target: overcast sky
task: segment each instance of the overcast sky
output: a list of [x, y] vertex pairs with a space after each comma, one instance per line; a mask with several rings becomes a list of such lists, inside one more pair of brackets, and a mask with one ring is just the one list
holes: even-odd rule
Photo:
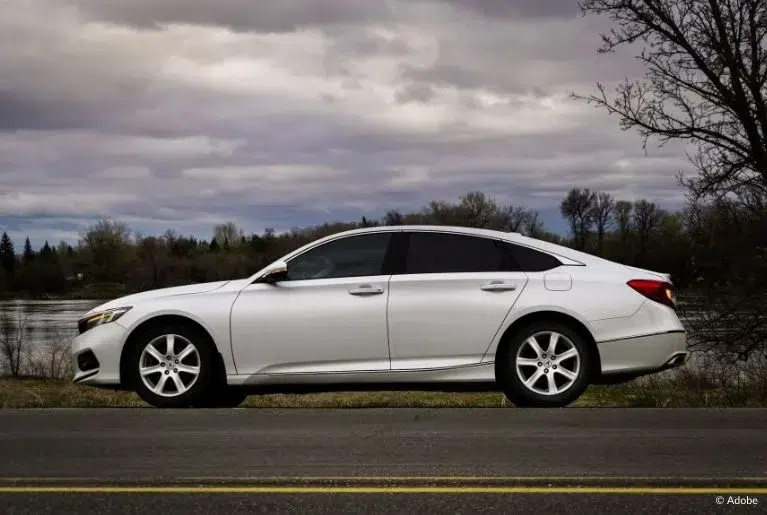
[[140, 232], [158, 234], [169, 228], [209, 239], [213, 224], [233, 219], [249, 232], [384, 215], [388, 209], [414, 210], [433, 199], [454, 200], [469, 190], [482, 190], [498, 200], [538, 209], [550, 229], [562, 230], [557, 204], [570, 187], [591, 187], [631, 200], [642, 196], [672, 207], [682, 199], [674, 174], [688, 165], [684, 153], [671, 147], [644, 154], [637, 133], [619, 131], [617, 118], [568, 98], [569, 92], [592, 92], [596, 81], [610, 83], [643, 74], [631, 54], [596, 55], [605, 21], [581, 16], [574, 0], [14, 0], [4, 3], [0, 23], [0, 229], [9, 231], [19, 250], [26, 234], [37, 247], [45, 241], [75, 240], [81, 231], [101, 216], [119, 218]]

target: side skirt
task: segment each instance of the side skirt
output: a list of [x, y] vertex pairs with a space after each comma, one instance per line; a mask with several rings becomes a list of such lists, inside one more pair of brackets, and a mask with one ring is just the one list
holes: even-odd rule
[[499, 391], [495, 378], [495, 363], [483, 363], [477, 365], [437, 369], [347, 373], [301, 374], [269, 374], [231, 375], [227, 376], [227, 383], [231, 386], [243, 387], [251, 390], [268, 393], [304, 393], [374, 391], [430, 391], [453, 392], [476, 392]]

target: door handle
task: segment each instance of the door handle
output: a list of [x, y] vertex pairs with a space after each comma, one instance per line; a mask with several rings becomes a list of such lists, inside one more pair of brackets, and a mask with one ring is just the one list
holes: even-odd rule
[[369, 285], [363, 285], [359, 287], [347, 290], [348, 293], [352, 295], [362, 296], [367, 295], [374, 295], [381, 294], [385, 291], [380, 287], [372, 287]]
[[511, 291], [516, 290], [517, 286], [514, 284], [502, 282], [492, 282], [481, 286], [482, 291]]

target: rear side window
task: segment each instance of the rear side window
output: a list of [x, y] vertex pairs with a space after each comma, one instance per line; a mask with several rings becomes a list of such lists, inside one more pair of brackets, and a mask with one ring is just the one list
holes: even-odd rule
[[526, 272], [537, 272], [546, 271], [561, 266], [561, 262], [555, 257], [550, 255], [530, 248], [509, 243], [504, 243], [505, 248], [511, 257], [515, 270]]
[[507, 260], [499, 242], [492, 239], [456, 234], [424, 232], [414, 232], [409, 234], [409, 242], [405, 264], [405, 274], [490, 272], [504, 270]]

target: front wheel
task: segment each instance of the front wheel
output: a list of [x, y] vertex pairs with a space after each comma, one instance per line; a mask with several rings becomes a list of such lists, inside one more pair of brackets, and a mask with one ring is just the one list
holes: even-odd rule
[[192, 406], [199, 400], [205, 398], [211, 388], [214, 363], [214, 349], [204, 334], [193, 328], [182, 325], [152, 327], [138, 338], [131, 364], [136, 392], [144, 401], [157, 408], [187, 408]]
[[590, 349], [587, 344], [576, 331], [565, 325], [555, 322], [535, 322], [515, 335], [500, 357], [498, 379], [507, 398], [516, 405], [522, 407], [564, 407], [578, 399], [587, 388], [591, 371]]

